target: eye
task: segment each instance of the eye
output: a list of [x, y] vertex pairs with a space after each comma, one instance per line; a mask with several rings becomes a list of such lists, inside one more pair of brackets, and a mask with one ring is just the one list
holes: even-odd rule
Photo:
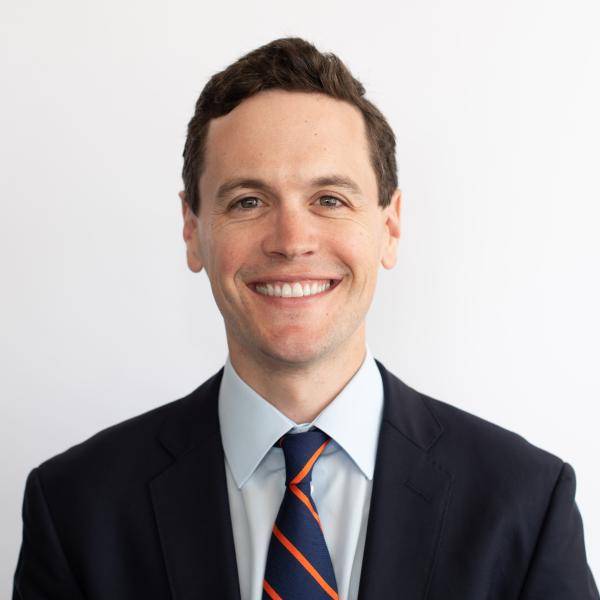
[[247, 204], [251, 201], [260, 202], [260, 199], [256, 197], [245, 197], [238, 200], [231, 205], [231, 208], [235, 210], [239, 209], [242, 210], [247, 210], [257, 207], [256, 203], [252, 204]]
[[[262, 200], [257, 197], [250, 197], [244, 197], [236, 201], [231, 205], [231, 209], [235, 210], [248, 211], [259, 206], [258, 204]], [[323, 195], [318, 198], [318, 200], [321, 206], [330, 209], [338, 209], [346, 205], [340, 198], [332, 195]], [[322, 199], [326, 199], [329, 201], [323, 204]]]
[[[337, 209], [342, 208], [345, 204], [341, 199], [335, 196], [329, 195], [323, 195], [318, 198], [321, 205], [322, 206], [326, 208], [333, 209]], [[320, 201], [324, 198], [331, 200], [336, 201], [340, 204], [330, 203], [324, 204]]]

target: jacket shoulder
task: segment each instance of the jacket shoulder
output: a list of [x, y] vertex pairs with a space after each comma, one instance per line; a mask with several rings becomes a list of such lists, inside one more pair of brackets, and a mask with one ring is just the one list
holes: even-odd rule
[[450, 435], [456, 443], [461, 439], [468, 449], [473, 450], [500, 451], [519, 454], [553, 462], [563, 462], [559, 457], [545, 449], [538, 447], [521, 434], [456, 406], [438, 399], [419, 393], [422, 400], [438, 419], [444, 430], [444, 435]]
[[183, 402], [186, 398], [179, 398], [105, 428], [59, 453], [46, 459], [36, 467], [41, 479], [56, 478], [68, 478], [74, 481], [87, 479], [93, 472], [94, 477], [112, 474], [113, 476], [123, 469], [133, 471], [141, 466], [153, 454], [161, 451], [156, 436], [162, 424]]
[[498, 490], [532, 489], [532, 486], [546, 491], [554, 486], [565, 464], [560, 457], [545, 449], [538, 447], [520, 434], [453, 405], [420, 393], [422, 401], [435, 416], [443, 431], [437, 444], [432, 450], [442, 463], [452, 463], [457, 474], [465, 479], [493, 482], [493, 487]]
[[451, 463], [473, 468], [478, 466], [489, 471], [510, 469], [543, 467], [558, 472], [564, 463], [559, 457], [533, 444], [522, 435], [444, 401], [430, 396], [407, 384], [379, 363], [384, 385], [384, 391], [389, 397], [387, 415], [402, 433], [428, 453], [434, 459], [439, 458], [440, 463]]
[[107, 485], [114, 485], [119, 481], [132, 483], [150, 478], [160, 472], [172, 462], [171, 455], [161, 442], [158, 436], [167, 422], [176, 420], [184, 422], [199, 412], [199, 407], [206, 396], [203, 393], [208, 383], [215, 380], [215, 375], [186, 395], [100, 430], [88, 438], [45, 460], [35, 468], [41, 480], [56, 489], [64, 485], [72, 489], [101, 489]]

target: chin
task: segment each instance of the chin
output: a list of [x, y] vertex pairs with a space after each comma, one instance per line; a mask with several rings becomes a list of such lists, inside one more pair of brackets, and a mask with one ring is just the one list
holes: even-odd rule
[[308, 363], [321, 356], [328, 351], [329, 345], [325, 343], [322, 338], [317, 340], [310, 336], [288, 336], [284, 339], [265, 341], [261, 346], [264, 353], [276, 361], [293, 364]]

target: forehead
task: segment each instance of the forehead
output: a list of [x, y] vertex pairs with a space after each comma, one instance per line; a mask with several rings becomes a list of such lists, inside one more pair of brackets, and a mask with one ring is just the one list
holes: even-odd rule
[[308, 180], [325, 173], [335, 172], [351, 176], [370, 192], [377, 185], [371, 164], [364, 119], [359, 109], [347, 102], [319, 93], [291, 92], [280, 90], [267, 90], [245, 100], [228, 114], [210, 121], [206, 144], [205, 165], [200, 183], [204, 193], [210, 193], [224, 179], [233, 176], [256, 176], [271, 180], [273, 183]]

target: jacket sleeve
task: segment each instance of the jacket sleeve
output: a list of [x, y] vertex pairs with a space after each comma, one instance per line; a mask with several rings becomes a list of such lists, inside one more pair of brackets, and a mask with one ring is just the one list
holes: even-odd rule
[[29, 473], [27, 478], [22, 509], [23, 529], [22, 543], [14, 576], [13, 600], [83, 600], [83, 596], [73, 576], [64, 553], [47, 504], [44, 495], [37, 467]]
[[550, 499], [547, 511], [542, 524], [519, 600], [599, 600], [599, 595], [593, 576], [587, 563], [582, 519], [575, 501], [576, 477], [573, 468], [564, 462]]

